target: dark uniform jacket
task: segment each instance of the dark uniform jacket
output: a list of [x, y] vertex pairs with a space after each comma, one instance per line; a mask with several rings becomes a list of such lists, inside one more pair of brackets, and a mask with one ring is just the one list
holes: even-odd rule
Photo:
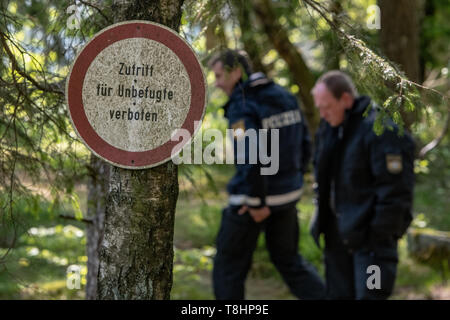
[[[393, 130], [387, 129], [378, 137], [373, 130], [376, 111], [368, 97], [363, 96], [356, 99], [352, 108], [347, 110], [343, 124], [333, 128], [323, 120], [318, 131], [314, 158], [318, 200], [318, 210], [311, 229], [313, 236], [318, 244], [319, 234], [327, 231], [327, 224], [330, 220], [331, 215], [335, 215], [340, 236], [344, 244], [353, 249], [390, 237], [399, 238], [404, 234], [412, 219], [412, 208], [414, 177], [413, 165], [414, 159], [414, 142], [407, 133], [399, 137], [397, 128], [394, 123], [389, 124]], [[367, 117], [362, 116], [367, 110]]]
[[[229, 122], [229, 127], [233, 129], [234, 161], [236, 168], [236, 172], [226, 188], [229, 194], [229, 205], [234, 206], [247, 205], [255, 208], [267, 205], [273, 207], [288, 205], [296, 202], [300, 198], [303, 181], [303, 172], [309, 160], [311, 152], [310, 139], [304, 119], [300, 111], [296, 98], [284, 89], [267, 78], [261, 73], [254, 73], [247, 81], [237, 83], [225, 107], [225, 115]], [[261, 174], [261, 168], [267, 168], [271, 166], [259, 157], [259, 149], [264, 146], [270, 155], [271, 146], [271, 132], [275, 129], [279, 130], [279, 138], [278, 144], [279, 156], [278, 172], [268, 175]], [[256, 134], [257, 140], [249, 140], [243, 133], [247, 133], [250, 137], [249, 129], [253, 129]], [[260, 139], [258, 129], [267, 129], [267, 139]], [[251, 161], [252, 147], [254, 155], [256, 149], [258, 156], [257, 161]], [[245, 150], [237, 147], [242, 142], [245, 138]]]

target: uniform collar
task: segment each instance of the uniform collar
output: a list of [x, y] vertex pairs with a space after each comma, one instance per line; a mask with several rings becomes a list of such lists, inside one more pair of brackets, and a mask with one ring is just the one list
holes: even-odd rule
[[351, 109], [350, 108], [352, 114], [363, 114], [371, 100], [368, 96], [360, 96], [356, 98]]
[[367, 96], [360, 96], [355, 99], [353, 104], [351, 108], [346, 110], [345, 113], [344, 121], [343, 122], [339, 127], [344, 127], [348, 124], [349, 119], [355, 115], [362, 115], [371, 101], [369, 97]]
[[228, 109], [232, 101], [244, 94], [247, 91], [267, 84], [272, 83], [272, 80], [268, 79], [265, 74], [261, 72], [257, 72], [250, 75], [249, 79], [245, 81], [239, 80], [234, 87], [231, 95], [228, 100], [222, 108], [224, 109], [225, 113], [225, 117], [228, 118]]
[[227, 119], [229, 118], [228, 113], [229, 107], [233, 100], [237, 99], [235, 98], [243, 94], [244, 88], [242, 80], [239, 80], [236, 84], [232, 91], [232, 92], [228, 100], [222, 107], [224, 110], [224, 115]]

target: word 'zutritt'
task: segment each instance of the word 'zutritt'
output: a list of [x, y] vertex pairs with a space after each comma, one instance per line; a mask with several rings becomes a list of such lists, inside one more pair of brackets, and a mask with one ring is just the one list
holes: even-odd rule
[[119, 74], [122, 75], [144, 76], [149, 76], [149, 77], [153, 76], [153, 65], [149, 66], [148, 64], [141, 64], [140, 66], [136, 66], [134, 63], [131, 67], [131, 65], [128, 65], [122, 62], [120, 62]]

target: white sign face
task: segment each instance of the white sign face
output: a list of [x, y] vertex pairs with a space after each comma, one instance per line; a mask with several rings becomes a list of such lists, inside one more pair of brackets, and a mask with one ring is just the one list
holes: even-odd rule
[[83, 102], [88, 120], [93, 128], [102, 139], [113, 146], [128, 151], [144, 151], [156, 148], [169, 140], [174, 129], [181, 127], [187, 115], [190, 105], [190, 83], [188, 74], [179, 58], [167, 46], [149, 39], [131, 38], [118, 41], [104, 49], [93, 61], [88, 69], [83, 85]]
[[175, 147], [181, 148], [188, 141], [178, 142], [170, 139], [179, 130], [187, 130], [193, 137], [198, 128], [194, 125], [203, 119], [206, 106], [206, 83], [201, 66], [192, 48], [174, 31], [164, 26], [144, 21], [130, 21], [112, 25], [95, 35], [77, 56], [69, 74], [66, 86], [66, 97], [72, 122], [78, 135], [90, 150], [103, 159], [123, 168], [138, 169], [152, 167], [169, 160]]

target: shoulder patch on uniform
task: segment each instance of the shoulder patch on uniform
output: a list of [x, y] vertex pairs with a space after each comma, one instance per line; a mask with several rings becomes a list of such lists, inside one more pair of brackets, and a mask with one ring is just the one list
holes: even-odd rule
[[237, 139], [243, 137], [245, 133], [245, 123], [244, 119], [241, 119], [231, 125], [233, 132], [234, 138]]
[[386, 154], [386, 166], [388, 171], [393, 174], [397, 174], [401, 172], [403, 168], [402, 163], [402, 155], [400, 154]]

